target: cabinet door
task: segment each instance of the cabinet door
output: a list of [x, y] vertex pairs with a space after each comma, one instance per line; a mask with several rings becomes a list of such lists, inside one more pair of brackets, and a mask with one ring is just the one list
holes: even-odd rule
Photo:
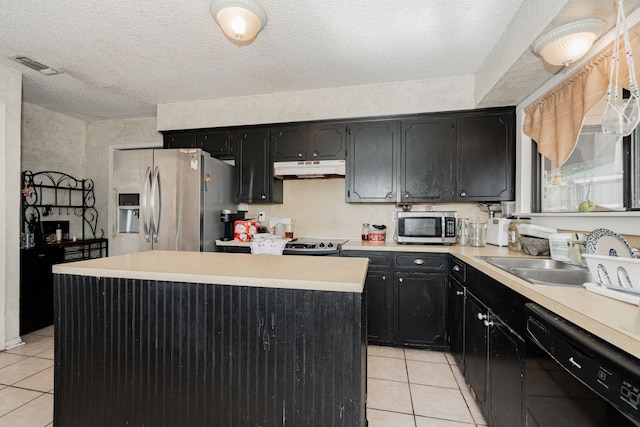
[[455, 279], [451, 278], [448, 285], [448, 301], [447, 320], [448, 340], [451, 353], [453, 354], [462, 372], [465, 373], [464, 364], [464, 310], [465, 298], [464, 287], [459, 283]]
[[397, 146], [398, 134], [398, 121], [377, 121], [351, 124], [349, 128], [349, 146], [347, 160], [348, 167], [346, 179], [347, 194], [345, 199], [349, 202], [382, 202], [391, 203], [396, 201], [396, 179], [398, 164]]
[[396, 343], [420, 345], [432, 347], [445, 347], [445, 306], [446, 276], [440, 275], [413, 273], [396, 273], [394, 274], [395, 304], [395, 326], [394, 334]]
[[489, 112], [459, 116], [457, 120], [457, 201], [488, 201], [513, 200], [515, 196], [515, 135], [514, 126], [515, 114], [511, 109], [507, 111]]
[[20, 305], [19, 310], [20, 328], [20, 335], [25, 334], [53, 324], [54, 318], [53, 283], [52, 266], [64, 261], [64, 249], [59, 246], [48, 246], [29, 249], [22, 249], [20, 257]]
[[392, 288], [393, 290], [392, 282], [393, 278], [389, 271], [369, 271], [366, 277], [367, 326], [368, 341], [374, 343], [387, 343], [391, 342], [391, 324], [392, 318], [391, 314]]
[[[238, 181], [238, 187], [237, 203], [282, 203], [282, 180], [273, 180], [273, 173], [270, 160], [268, 138], [269, 130], [260, 128], [239, 131], [234, 142], [234, 149], [236, 161], [236, 170]], [[279, 185], [279, 188], [274, 188], [273, 185]]]
[[455, 189], [455, 120], [451, 117], [435, 117], [409, 120], [402, 121], [402, 138], [400, 146], [400, 193], [401, 201], [406, 203], [443, 200], [448, 201], [452, 200]]
[[489, 376], [487, 389], [489, 394], [487, 398], [490, 406], [488, 412], [489, 416], [487, 420], [492, 427], [507, 427], [525, 425], [524, 374], [524, 363], [525, 341], [512, 331], [499, 318], [490, 318], [488, 369]]
[[467, 292], [465, 308], [465, 332], [464, 337], [465, 359], [465, 369], [466, 379], [476, 400], [485, 413], [486, 387], [488, 348], [488, 342], [487, 326], [483, 323], [488, 317], [488, 309], [471, 294]]
[[163, 134], [163, 146], [165, 149], [178, 148], [199, 148], [196, 141], [196, 131], [180, 131], [178, 132], [170, 132]]
[[307, 157], [307, 143], [306, 126], [299, 126], [275, 127], [270, 129], [271, 152], [272, 152], [273, 161], [290, 161], [305, 160]]
[[331, 123], [326, 124], [317, 124], [309, 126], [309, 137], [307, 155], [308, 160], [340, 160], [345, 159], [346, 154], [347, 134], [347, 128], [345, 124]]
[[200, 148], [209, 153], [214, 157], [224, 159], [232, 159], [232, 154], [230, 132], [229, 130], [219, 130], [215, 131], [203, 131], [197, 133], [197, 143]]

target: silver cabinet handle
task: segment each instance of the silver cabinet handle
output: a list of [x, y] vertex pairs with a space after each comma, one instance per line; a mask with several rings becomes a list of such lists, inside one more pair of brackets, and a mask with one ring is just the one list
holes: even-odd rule
[[301, 152], [299, 152], [298, 155], [299, 158], [302, 158], [303, 156]]
[[464, 292], [460, 291], [456, 291], [456, 295], [459, 296], [465, 295], [464, 294]]
[[403, 278], [399, 278], [398, 281], [399, 279], [399, 283], [403, 283], [404, 279], [403, 281]]
[[266, 199], [267, 198], [265, 194], [262, 194], [261, 197], [261, 199]]
[[314, 158], [317, 158], [319, 156], [317, 152], [314, 152], [313, 155]]
[[386, 276], [382, 276], [382, 280], [385, 281], [386, 281]]
[[460, 267], [458, 265], [454, 265], [452, 268], [452, 270], [458, 272], [460, 271]]
[[464, 191], [463, 190], [460, 194], [461, 197], [466, 197], [467, 195], [468, 194]]
[[426, 262], [422, 259], [415, 259], [414, 262], [415, 265], [424, 265], [425, 263]]
[[494, 326], [494, 322], [493, 321], [485, 320], [484, 321], [484, 326], [489, 327]]
[[480, 320], [484, 320], [488, 319], [488, 315], [482, 313], [478, 313], [477, 316], [478, 319]]

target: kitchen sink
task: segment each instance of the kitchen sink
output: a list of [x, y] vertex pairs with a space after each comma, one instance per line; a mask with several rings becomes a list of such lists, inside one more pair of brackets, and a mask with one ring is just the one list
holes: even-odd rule
[[532, 258], [490, 257], [477, 257], [505, 271], [521, 278], [533, 284], [538, 284], [560, 286], [581, 286], [586, 282], [593, 282], [594, 280], [591, 274], [587, 268], [549, 259]]

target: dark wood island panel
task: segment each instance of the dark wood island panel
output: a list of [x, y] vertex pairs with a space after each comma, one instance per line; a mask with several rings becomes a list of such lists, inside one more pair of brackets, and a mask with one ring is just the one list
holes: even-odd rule
[[364, 426], [366, 393], [366, 325], [362, 293], [192, 283], [55, 274], [55, 365], [54, 422], [56, 426], [278, 426]]

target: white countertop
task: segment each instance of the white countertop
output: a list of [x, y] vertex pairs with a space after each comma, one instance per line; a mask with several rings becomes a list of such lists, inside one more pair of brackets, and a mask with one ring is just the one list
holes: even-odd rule
[[489, 245], [478, 248], [467, 246], [462, 247], [454, 245], [403, 245], [389, 241], [382, 243], [372, 243], [357, 241], [351, 241], [343, 245], [343, 250], [388, 251], [446, 253], [453, 254], [461, 260], [500, 282], [531, 300], [608, 342], [639, 358], [640, 358], [640, 307], [593, 293], [582, 287], [535, 285], [508, 273], [476, 257], [481, 256], [528, 256], [520, 252], [510, 252], [508, 248]]
[[165, 251], [150, 251], [55, 265], [53, 269], [53, 273], [100, 277], [108, 277], [244, 286], [362, 293], [368, 264], [366, 259], [354, 258], [300, 256], [289, 256]]

